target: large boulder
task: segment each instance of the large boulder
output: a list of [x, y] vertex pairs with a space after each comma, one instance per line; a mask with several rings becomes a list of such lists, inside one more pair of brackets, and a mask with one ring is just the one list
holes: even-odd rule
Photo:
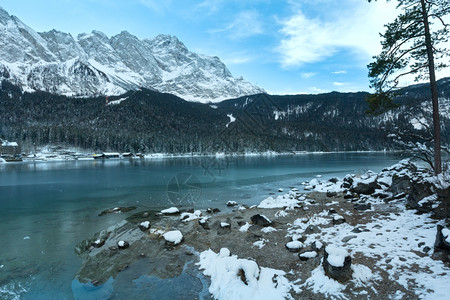
[[392, 177], [392, 183], [390, 187], [388, 188], [387, 192], [391, 193], [395, 196], [403, 193], [408, 194], [411, 187], [412, 182], [410, 177], [408, 175], [404, 175], [400, 176], [395, 174]]
[[345, 249], [330, 245], [325, 248], [324, 255], [323, 263], [322, 263], [325, 273], [325, 275], [341, 283], [345, 283], [349, 281], [352, 277], [351, 262], [351, 257]]
[[351, 192], [359, 194], [370, 195], [374, 193], [376, 189], [380, 189], [381, 187], [378, 183], [375, 177], [371, 180], [368, 180], [357, 182], [355, 186], [355, 183], [350, 190]]
[[437, 229], [436, 240], [435, 239], [433, 258], [441, 260], [445, 262], [450, 262], [450, 229], [444, 227], [440, 225], [437, 225]]
[[434, 247], [436, 251], [438, 251], [445, 250], [450, 252], [450, 229], [446, 228], [441, 225], [437, 225], [437, 231], [435, 243]]
[[431, 196], [433, 193], [432, 184], [428, 182], [424, 181], [416, 181], [418, 182], [413, 182], [410, 187], [409, 192], [406, 203], [409, 208], [417, 209], [420, 207], [419, 202], [420, 201], [426, 197]]
[[445, 218], [450, 219], [450, 186], [444, 189], [437, 189], [436, 192], [437, 198], [436, 202], [438, 205], [434, 210], [435, 216], [440, 219], [441, 219]]

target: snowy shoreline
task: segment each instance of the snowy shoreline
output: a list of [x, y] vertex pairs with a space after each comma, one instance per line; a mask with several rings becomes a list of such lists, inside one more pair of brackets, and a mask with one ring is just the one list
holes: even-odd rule
[[[80, 283], [88, 284], [94, 282], [100, 286], [109, 279], [120, 275], [121, 266], [133, 265], [136, 261], [155, 258], [183, 266], [186, 262], [186, 252], [192, 253], [188, 260], [196, 259], [198, 268], [210, 280], [209, 291], [215, 299], [255, 298], [270, 295], [271, 299], [324, 298], [347, 299], [376, 298], [441, 299], [446, 296], [445, 285], [450, 279], [450, 266], [439, 259], [445, 259], [435, 242], [436, 226], [443, 226], [444, 241], [449, 241], [448, 218], [431, 218], [438, 211], [439, 189], [448, 191], [450, 187], [450, 173], [436, 179], [426, 170], [405, 160], [377, 174], [369, 171], [361, 176], [349, 175], [344, 178], [328, 180], [312, 179], [302, 187], [311, 186], [313, 191], [310, 195], [300, 191], [301, 187], [291, 187], [289, 192], [266, 198], [258, 206], [248, 207], [230, 201], [230, 205], [235, 205], [232, 212], [215, 214], [213, 210], [180, 212], [172, 208], [156, 215], [150, 211], [136, 213], [125, 222], [96, 234], [78, 245], [75, 250], [85, 260], [76, 277]], [[330, 278], [325, 269], [324, 254], [328, 251], [329, 257], [325, 260], [336, 266], [343, 264], [346, 254], [351, 258], [350, 277], [342, 281]], [[430, 194], [406, 192], [410, 188], [420, 184], [425, 184], [433, 189]], [[177, 276], [182, 270], [177, 268], [171, 271], [157, 271], [169, 276]], [[117, 251], [117, 243], [125, 239], [130, 247]], [[92, 242], [99, 240], [103, 242], [101, 247], [92, 246]], [[100, 271], [96, 267], [100, 264], [104, 266]], [[405, 209], [414, 204], [417, 208]]]
[[107, 160], [119, 160], [142, 159], [148, 160], [157, 159], [186, 158], [217, 157], [217, 158], [228, 157], [275, 157], [273, 156], [309, 155], [345, 154], [382, 153], [400, 153], [402, 152], [393, 150], [389, 151], [385, 150], [381, 151], [332, 151], [328, 152], [320, 151], [313, 151], [309, 152], [305, 151], [279, 152], [270, 151], [262, 152], [254, 152], [242, 153], [238, 152], [234, 153], [226, 153], [222, 152], [216, 153], [189, 153], [181, 154], [157, 153], [139, 154], [139, 156], [134, 155], [126, 158], [122, 153], [117, 153], [118, 157], [110, 158], [97, 158], [98, 154], [90, 152], [84, 152], [77, 149], [66, 149], [65, 152], [69, 152], [72, 154], [58, 154], [58, 152], [47, 151], [47, 150], [40, 151], [35, 154], [31, 154], [21, 157], [22, 161], [16, 161], [8, 162], [0, 158], [0, 163], [16, 164], [21, 163], [41, 163], [54, 162], [77, 161]]

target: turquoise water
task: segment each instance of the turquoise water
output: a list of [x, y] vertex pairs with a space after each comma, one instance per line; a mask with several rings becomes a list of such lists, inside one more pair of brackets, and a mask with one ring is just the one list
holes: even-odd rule
[[[362, 173], [370, 169], [376, 172], [397, 162], [400, 158], [390, 153], [336, 153], [332, 154], [309, 154], [269, 157], [220, 157], [132, 160], [80, 161], [0, 164], [0, 236], [2, 240], [0, 255], [0, 299], [106, 299], [113, 295], [158, 293], [151, 286], [193, 285], [192, 293], [205, 294], [204, 278], [191, 267], [177, 278], [163, 280], [139, 275], [139, 268], [131, 268], [102, 287], [82, 285], [73, 280], [82, 261], [75, 255], [74, 246], [90, 235], [118, 222], [140, 209], [163, 209], [174, 205], [199, 208], [214, 207], [226, 209], [225, 204], [228, 200], [234, 200], [241, 204], [255, 205], [280, 188], [287, 190], [293, 185], [301, 189], [300, 183], [319, 175], [324, 179], [343, 176], [349, 173]], [[138, 210], [128, 213], [97, 216], [102, 210], [118, 206], [137, 206]], [[142, 299], [162, 299], [154, 295], [142, 296]], [[188, 281], [195, 276], [199, 280], [194, 283]]]

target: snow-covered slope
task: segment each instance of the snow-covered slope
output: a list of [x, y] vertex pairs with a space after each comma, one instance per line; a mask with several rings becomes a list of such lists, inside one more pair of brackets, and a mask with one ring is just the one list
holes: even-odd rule
[[6, 79], [28, 91], [44, 90], [49, 92], [71, 96], [116, 95], [126, 91], [143, 87], [174, 94], [188, 100], [204, 102], [216, 102], [226, 99], [264, 92], [264, 90], [240, 78], [234, 78], [227, 68], [218, 57], [211, 57], [190, 52], [175, 36], [160, 35], [153, 39], [141, 40], [125, 31], [109, 39], [103, 32], [95, 31], [89, 34], [79, 34], [76, 39], [69, 34], [54, 30], [42, 33], [36, 32], [0, 7], [0, 80]]

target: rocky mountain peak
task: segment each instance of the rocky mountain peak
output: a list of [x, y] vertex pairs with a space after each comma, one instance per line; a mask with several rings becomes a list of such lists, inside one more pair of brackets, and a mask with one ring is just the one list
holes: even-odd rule
[[4, 9], [0, 8], [0, 24], [4, 24], [0, 34], [0, 71], [0, 80], [6, 79], [20, 85], [26, 91], [42, 90], [63, 95], [82, 95], [86, 96], [99, 94], [116, 95], [139, 87], [143, 87], [177, 95], [188, 100], [206, 102], [216, 102], [226, 99], [264, 92], [265, 91], [241, 79], [236, 79], [218, 57], [211, 57], [190, 52], [178, 38], [172, 35], [161, 34], [152, 39], [141, 40], [125, 30], [110, 38], [102, 32], [94, 30], [89, 34], [79, 34], [75, 40], [71, 34], [53, 30], [39, 34], [15, 17], [11, 16]]
[[2, 25], [6, 25], [8, 21], [9, 21], [11, 17], [10, 17], [9, 13], [0, 6], [0, 22]]

